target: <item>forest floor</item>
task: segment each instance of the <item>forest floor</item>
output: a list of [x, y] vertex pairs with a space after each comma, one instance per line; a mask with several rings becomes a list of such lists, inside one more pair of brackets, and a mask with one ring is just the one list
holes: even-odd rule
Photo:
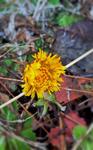
[[[93, 49], [93, 22], [91, 17], [88, 12], [86, 15], [77, 9], [79, 5], [77, 1], [73, 3], [67, 0], [66, 3], [62, 1], [56, 0], [37, 0], [30, 1], [20, 0], [16, 1], [8, 0], [0, 0], [0, 150], [60, 150], [93, 150], [93, 101]], [[39, 101], [37, 93], [35, 95], [32, 102], [31, 96], [20, 95], [22, 92], [22, 78], [24, 71], [25, 66], [33, 62], [33, 55], [37, 54], [41, 48], [47, 55], [51, 54], [60, 56], [62, 64], [67, 67], [65, 72], [62, 76], [63, 81], [59, 90], [51, 95], [46, 96], [45, 102]], [[85, 55], [84, 54], [91, 50], [91, 54], [86, 55], [84, 59], [80, 60], [78, 58]], [[78, 62], [73, 63], [69, 66], [72, 61], [78, 59]], [[51, 66], [55, 69], [53, 66], [56, 66], [54, 62]], [[15, 98], [18, 95], [21, 97], [15, 99]]]

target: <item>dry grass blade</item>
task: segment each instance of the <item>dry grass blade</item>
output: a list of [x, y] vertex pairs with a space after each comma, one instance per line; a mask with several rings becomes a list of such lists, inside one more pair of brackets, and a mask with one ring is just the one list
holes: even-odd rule
[[1, 105], [0, 104], [0, 109], [1, 109], [10, 104], [21, 97], [24, 96], [24, 93], [22, 93], [18, 95], [5, 103]]
[[64, 67], [68, 68], [72, 66], [81, 60], [89, 55], [93, 52], [93, 49], [90, 49], [90, 50], [83, 54], [79, 57], [71, 62]]

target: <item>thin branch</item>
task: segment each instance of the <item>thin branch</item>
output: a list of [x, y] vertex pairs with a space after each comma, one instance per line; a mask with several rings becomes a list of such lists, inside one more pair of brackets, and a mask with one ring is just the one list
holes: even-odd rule
[[71, 75], [64, 74], [66, 75], [63, 75], [67, 78], [71, 78], [78, 79], [82, 79], [86, 80], [93, 81], [93, 78], [91, 78], [83, 76]]
[[1, 80], [0, 83], [0, 84], [8, 93], [10, 95], [13, 97], [13, 95], [4, 83], [3, 84]]
[[24, 93], [22, 93], [20, 94], [8, 101], [1, 105], [0, 104], [0, 109], [1, 109], [10, 104], [21, 97], [24, 96]]
[[90, 54], [93, 53], [93, 49], [91, 49], [76, 59], [71, 62], [65, 66], [67, 69], [75, 64], [81, 60], [86, 57]]
[[60, 114], [64, 117], [68, 119], [77, 125], [83, 125], [81, 123], [74, 119], [70, 116], [66, 114], [65, 115], [62, 111]]
[[[65, 138], [65, 135], [63, 134], [61, 134], [60, 139], [61, 140], [60, 145], [60, 150], [67, 150]], [[63, 117], [60, 116], [59, 119], [59, 126], [61, 130], [64, 130], [64, 126], [65, 128]]]
[[38, 112], [34, 113], [34, 114], [30, 116], [25, 119], [12, 120], [8, 120], [0, 119], [0, 121], [10, 123], [14, 124], [15, 123], [20, 123], [21, 124], [29, 120], [34, 117], [37, 113]]
[[93, 95], [93, 91], [83, 90], [80, 89], [79, 91], [79, 89], [67, 88], [62, 87], [62, 89], [70, 91], [80, 92], [81, 93], [85, 93]]
[[0, 80], [4, 80], [17, 82], [22, 82], [22, 80], [10, 78], [1, 77], [0, 75]]

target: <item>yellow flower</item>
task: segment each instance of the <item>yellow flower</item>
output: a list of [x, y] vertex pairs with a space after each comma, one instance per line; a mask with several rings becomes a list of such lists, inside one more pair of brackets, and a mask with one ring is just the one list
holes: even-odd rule
[[48, 92], [50, 95], [50, 93], [58, 91], [60, 87], [60, 83], [62, 82], [62, 78], [61, 75], [64, 74], [65, 74], [65, 66], [63, 66], [60, 60], [60, 57], [56, 56], [58, 55], [54, 55], [52, 56], [51, 52], [49, 55], [45, 52], [42, 50], [39, 51], [39, 52], [34, 55], [33, 56], [34, 60], [31, 64], [27, 64], [24, 70], [23, 76], [22, 78], [24, 83], [22, 85], [24, 94], [27, 96], [30, 96], [30, 94], [33, 99], [36, 93], [39, 99], [44, 97], [44, 92]]

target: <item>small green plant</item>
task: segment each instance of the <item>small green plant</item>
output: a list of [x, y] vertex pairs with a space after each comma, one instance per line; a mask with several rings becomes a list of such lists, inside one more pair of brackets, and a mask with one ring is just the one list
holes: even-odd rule
[[59, 0], [49, 0], [49, 3], [54, 5], [58, 5], [60, 3]]
[[81, 137], [83, 139], [81, 143], [78, 148], [78, 150], [92, 150], [93, 148], [93, 130], [88, 134], [86, 136], [87, 131], [87, 127], [83, 126], [78, 126], [80, 125], [76, 126], [73, 130], [73, 136], [76, 141], [80, 139]]
[[14, 62], [13, 61], [11, 58], [4, 58], [3, 61], [2, 66], [0, 66], [0, 73], [6, 76], [7, 75], [9, 75], [9, 69], [10, 69], [15, 72], [18, 71], [19, 67], [19, 64], [18, 64]]
[[57, 22], [59, 26], [61, 26], [66, 27], [78, 22], [79, 21], [83, 19], [81, 16], [71, 14], [66, 12], [61, 12], [63, 13], [59, 13], [59, 15], [57, 17]]

